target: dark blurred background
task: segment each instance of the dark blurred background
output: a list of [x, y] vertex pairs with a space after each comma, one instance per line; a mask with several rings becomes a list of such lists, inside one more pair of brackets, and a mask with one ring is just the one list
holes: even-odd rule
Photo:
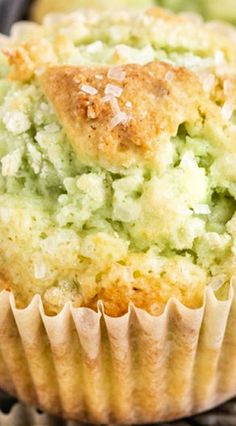
[[23, 19], [26, 19], [28, 15], [29, 6], [31, 2], [31, 0], [0, 0], [0, 32], [7, 34], [8, 34], [11, 26], [13, 22]]

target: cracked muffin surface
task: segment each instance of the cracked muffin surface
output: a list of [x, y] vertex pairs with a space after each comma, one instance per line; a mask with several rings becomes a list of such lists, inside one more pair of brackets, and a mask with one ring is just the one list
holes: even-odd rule
[[192, 309], [201, 306], [206, 285], [214, 285], [219, 298], [224, 298], [236, 268], [235, 248], [236, 240], [236, 115], [236, 64], [235, 31], [230, 28], [220, 33], [211, 25], [173, 14], [162, 9], [154, 8], [141, 13], [128, 11], [112, 12], [81, 11], [55, 18], [46, 18], [42, 26], [30, 23], [14, 25], [10, 38], [1, 42], [0, 73], [0, 287], [14, 292], [18, 306], [26, 306], [35, 294], [41, 294], [47, 314], [58, 313], [67, 301], [76, 306], [86, 306], [96, 309], [99, 299], [103, 302], [107, 313], [115, 317], [126, 312], [130, 302], [154, 314], [161, 313], [170, 297], [175, 297]]

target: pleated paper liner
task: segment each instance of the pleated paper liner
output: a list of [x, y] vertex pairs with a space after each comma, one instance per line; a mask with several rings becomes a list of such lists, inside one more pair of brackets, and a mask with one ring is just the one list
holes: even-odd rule
[[212, 288], [207, 288], [203, 308], [193, 310], [185, 307], [176, 300], [170, 300], [163, 314], [157, 318], [132, 306], [127, 314], [119, 318], [112, 318], [104, 314], [101, 305], [98, 312], [85, 308], [74, 308], [67, 304], [59, 315], [52, 317], [46, 316], [39, 296], [35, 296], [30, 305], [22, 310], [16, 308], [13, 295], [4, 291], [0, 295], [0, 387], [25, 402], [36, 406], [46, 412], [69, 419], [94, 423], [111, 423], [128, 424], [148, 423], [184, 417], [206, 410], [236, 395], [236, 296], [234, 283], [232, 283], [227, 301], [218, 301]]
[[[218, 302], [210, 288], [206, 297], [205, 309], [191, 311], [173, 300], [169, 303], [164, 314], [159, 317], [152, 317], [141, 310], [133, 309], [123, 317], [114, 319], [87, 309], [72, 309], [68, 304], [58, 317], [48, 317], [44, 314], [39, 298], [36, 297], [26, 310], [16, 310], [13, 297], [6, 293], [2, 293], [0, 301], [1, 320], [0, 327], [1, 372], [0, 377], [0, 385], [25, 401], [32, 403], [50, 412], [78, 419], [104, 423], [111, 421], [134, 423], [147, 422], [186, 415], [192, 412], [204, 409], [231, 395], [231, 387], [229, 382], [232, 377], [231, 368], [228, 376], [219, 377], [220, 370], [220, 358], [225, 350], [228, 357], [229, 350], [224, 341], [226, 324], [230, 322], [232, 295], [228, 302]], [[220, 396], [218, 389], [222, 391]]]

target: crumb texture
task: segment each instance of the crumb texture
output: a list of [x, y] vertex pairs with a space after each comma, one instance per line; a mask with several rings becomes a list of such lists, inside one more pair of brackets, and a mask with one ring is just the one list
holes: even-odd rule
[[76, 306], [88, 306], [95, 309], [99, 300], [103, 301], [107, 313], [116, 316], [126, 312], [130, 301], [154, 314], [160, 314], [170, 297], [176, 297], [188, 307], [195, 308], [201, 306], [205, 287], [212, 284], [221, 300], [226, 297], [229, 283], [235, 273], [236, 229], [236, 174], [235, 170], [236, 152], [236, 31], [230, 27], [219, 28], [156, 8], [144, 12], [80, 12], [54, 17], [47, 17], [42, 25], [27, 23], [13, 26], [11, 37], [4, 39], [0, 60], [0, 287], [13, 291], [19, 306], [26, 306], [36, 293], [41, 294], [47, 313], [58, 313], [68, 300]]

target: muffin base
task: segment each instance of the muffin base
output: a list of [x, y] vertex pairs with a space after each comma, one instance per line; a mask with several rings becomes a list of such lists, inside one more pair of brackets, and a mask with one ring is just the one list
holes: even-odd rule
[[50, 317], [44, 313], [42, 302], [39, 296], [35, 296], [30, 305], [24, 309], [17, 309], [13, 295], [5, 291], [0, 294], [0, 387], [27, 403], [34, 405], [48, 413], [69, 419], [93, 423], [143, 424], [175, 419], [192, 415], [209, 409], [236, 395], [236, 297], [234, 281], [232, 281], [227, 301], [219, 301], [210, 287], [206, 289], [204, 304], [200, 309], [190, 310], [174, 299], [169, 301], [163, 314], [155, 317], [131, 305], [127, 314], [118, 318], [109, 317], [104, 312], [102, 304], [98, 303], [98, 312], [85, 308], [74, 308], [68, 303], [58, 316]]

